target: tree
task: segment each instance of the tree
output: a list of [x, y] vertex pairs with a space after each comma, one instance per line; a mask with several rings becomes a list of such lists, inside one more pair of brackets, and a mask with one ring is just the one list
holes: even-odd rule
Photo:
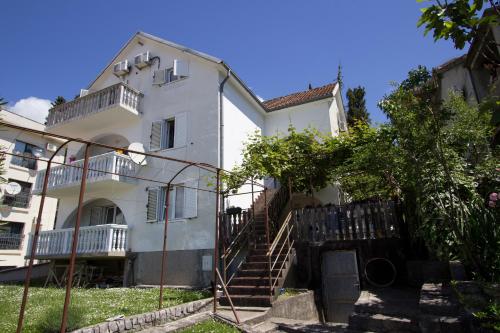
[[365, 93], [365, 88], [360, 86], [353, 89], [349, 88], [346, 93], [347, 99], [348, 100], [347, 121], [349, 126], [354, 126], [357, 120], [366, 124], [371, 124], [368, 112], [366, 108]]
[[[442, 39], [446, 40], [451, 39], [456, 49], [463, 49], [465, 45], [471, 43], [481, 29], [491, 24], [499, 24], [500, 10], [499, 6], [492, 0], [436, 0], [428, 7], [422, 9], [422, 14], [416, 26], [425, 26], [424, 34], [427, 35], [431, 30], [435, 41]], [[496, 54], [490, 49], [494, 49], [499, 45], [485, 45], [487, 52], [483, 52], [483, 55], [492, 54]], [[492, 6], [487, 15], [482, 15], [484, 3], [488, 3]], [[498, 60], [493, 62], [498, 64]], [[422, 2], [425, 0], [416, 0]]]
[[52, 107], [53, 107], [66, 103], [66, 102], [65, 98], [61, 96], [57, 96], [55, 100], [51, 103]]
[[291, 125], [286, 135], [263, 136], [257, 133], [249, 137], [243, 150], [243, 160], [241, 165], [233, 168], [232, 173], [224, 175], [227, 190], [235, 190], [248, 178], [261, 179], [265, 177], [271, 177], [286, 185], [290, 181], [295, 192], [310, 192], [326, 187], [330, 182], [330, 174], [328, 166], [332, 161], [332, 155], [328, 154], [326, 138], [313, 129], [298, 133]]
[[338, 79], [336, 79], [340, 89], [342, 92], [343, 86], [343, 80], [342, 67], [340, 63], [339, 63], [338, 67], [337, 78]]

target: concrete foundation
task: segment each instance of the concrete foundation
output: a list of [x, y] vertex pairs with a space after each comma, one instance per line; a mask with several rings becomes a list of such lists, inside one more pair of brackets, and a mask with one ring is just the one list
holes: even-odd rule
[[[213, 249], [202, 249], [200, 250], [192, 250], [168, 251], [166, 261], [166, 272], [164, 284], [171, 286], [208, 287], [212, 279], [212, 271]], [[158, 285], [160, 281], [162, 251], [155, 252], [146, 252], [134, 253], [135, 258], [133, 262], [134, 285]], [[206, 262], [210, 261], [210, 265], [203, 267], [203, 256]]]

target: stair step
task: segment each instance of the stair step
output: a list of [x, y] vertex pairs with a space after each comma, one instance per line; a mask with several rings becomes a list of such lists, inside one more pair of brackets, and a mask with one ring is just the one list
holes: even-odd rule
[[249, 296], [256, 295], [270, 296], [270, 291], [268, 286], [253, 286], [245, 285], [243, 286], [228, 286], [227, 289], [230, 295], [251, 295]]
[[255, 261], [257, 262], [246, 262], [241, 265], [241, 269], [243, 270], [250, 269], [267, 269], [269, 265], [269, 263], [267, 262], [259, 262]]
[[[247, 258], [247, 262], [264, 262], [268, 261], [269, 257], [265, 255], [249, 255]], [[280, 254], [278, 261], [282, 261], [285, 260], [286, 256], [287, 255], [283, 254], [281, 256]], [[271, 258], [273, 263], [278, 257], [279, 256], [274, 255]]]
[[[271, 306], [272, 297], [263, 295], [257, 295], [253, 296], [245, 295], [237, 295], [239, 294], [231, 295], [230, 293], [231, 300], [235, 306], [250, 306], [267, 307]], [[229, 301], [226, 296], [222, 296], [219, 300], [220, 305], [224, 306], [229, 305]]]
[[403, 317], [396, 317], [379, 314], [359, 313], [354, 313], [349, 316], [349, 329], [364, 331], [387, 332], [410, 332], [419, 333], [420, 331], [418, 324], [418, 321]]
[[[237, 276], [244, 277], [267, 277], [269, 273], [270, 272], [266, 269], [243, 269], [238, 271]], [[280, 271], [277, 269], [273, 269], [272, 274], [273, 277], [276, 277], [280, 275]]]
[[267, 276], [263, 277], [250, 277], [238, 276], [234, 278], [230, 281], [230, 286], [269, 286], [269, 279]]

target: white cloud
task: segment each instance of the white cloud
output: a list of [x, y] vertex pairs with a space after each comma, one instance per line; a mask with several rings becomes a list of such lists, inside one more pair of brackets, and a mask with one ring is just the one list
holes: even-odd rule
[[265, 101], [264, 98], [260, 97], [262, 96], [256, 95], [257, 99], [261, 102]]
[[32, 96], [27, 98], [21, 99], [8, 109], [12, 112], [36, 121], [44, 124], [46, 118], [48, 114], [48, 111], [51, 107], [51, 101], [46, 99], [37, 98]]

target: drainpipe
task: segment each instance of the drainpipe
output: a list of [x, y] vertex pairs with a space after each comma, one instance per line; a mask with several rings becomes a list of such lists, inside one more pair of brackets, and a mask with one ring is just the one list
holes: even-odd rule
[[[224, 158], [224, 112], [223, 105], [224, 87], [227, 81], [231, 76], [231, 71], [228, 67], [226, 76], [219, 85], [219, 122], [220, 126], [219, 131], [219, 162], [218, 167], [222, 169], [224, 168], [224, 162], [223, 164]], [[224, 212], [225, 204], [224, 199], [222, 196], [221, 205], [221, 212]]]
[[219, 85], [219, 120], [220, 124], [219, 135], [219, 150], [220, 148], [219, 155], [219, 168], [223, 169], [224, 167], [223, 159], [224, 157], [224, 117], [223, 101], [224, 87], [228, 79], [230, 78], [231, 74], [231, 70], [229, 69], [228, 68], [226, 77], [223, 80]]

